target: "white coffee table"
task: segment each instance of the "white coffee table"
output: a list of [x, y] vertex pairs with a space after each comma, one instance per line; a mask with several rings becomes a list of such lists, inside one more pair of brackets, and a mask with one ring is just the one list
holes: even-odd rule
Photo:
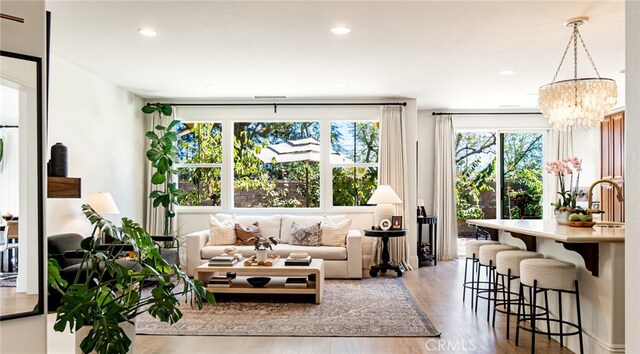
[[[231, 287], [214, 287], [208, 286], [206, 289], [213, 293], [254, 293], [277, 294], [315, 294], [315, 302], [319, 304], [322, 298], [324, 287], [324, 263], [322, 259], [313, 259], [309, 266], [284, 266], [284, 259], [278, 259], [274, 265], [270, 267], [262, 266], [245, 266], [242, 261], [233, 266], [211, 266], [204, 264], [195, 268], [194, 279], [200, 279], [206, 286], [211, 276], [217, 273], [235, 272], [237, 276], [232, 282]], [[310, 281], [307, 288], [286, 288], [284, 284], [287, 277], [306, 277], [311, 274], [315, 274], [315, 281]], [[245, 279], [251, 276], [263, 276], [270, 277], [271, 281], [264, 287], [260, 288], [251, 286]]]

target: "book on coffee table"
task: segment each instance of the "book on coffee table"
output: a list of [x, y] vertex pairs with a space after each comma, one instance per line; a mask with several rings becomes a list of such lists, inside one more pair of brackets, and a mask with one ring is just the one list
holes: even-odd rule
[[304, 258], [295, 258], [287, 257], [285, 260], [285, 265], [290, 266], [308, 266], [310, 263], [311, 265], [312, 257], [308, 256]]

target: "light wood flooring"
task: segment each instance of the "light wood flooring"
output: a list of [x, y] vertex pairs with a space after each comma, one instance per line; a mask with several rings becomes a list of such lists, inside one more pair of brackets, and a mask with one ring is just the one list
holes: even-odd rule
[[[442, 333], [441, 338], [366, 338], [288, 337], [214, 337], [192, 336], [136, 336], [136, 353], [267, 353], [287, 354], [320, 353], [411, 354], [416, 353], [530, 353], [528, 333], [522, 334], [519, 348], [514, 345], [515, 328], [512, 321], [512, 340], [507, 340], [505, 334], [505, 316], [499, 314], [494, 329], [486, 320], [486, 305], [482, 301], [477, 314], [471, 310], [468, 300], [463, 304], [461, 283], [465, 264], [461, 261], [440, 262], [434, 267], [425, 267], [405, 273], [403, 279], [424, 311]], [[567, 349], [561, 349], [557, 342], [548, 340], [542, 336], [536, 336], [537, 353], [572, 353]], [[56, 343], [50, 342], [50, 353], [65, 353], [52, 347], [59, 346], [59, 335]], [[380, 277], [378, 281], [385, 281], [385, 277]]]
[[0, 287], [0, 315], [6, 315], [27, 312], [33, 311], [34, 308], [38, 301], [38, 295], [21, 293], [17, 293], [15, 287]]

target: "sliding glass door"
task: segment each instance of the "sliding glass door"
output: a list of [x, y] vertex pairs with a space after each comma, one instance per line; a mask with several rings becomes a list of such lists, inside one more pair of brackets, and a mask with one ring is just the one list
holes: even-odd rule
[[544, 132], [535, 131], [520, 132], [502, 131], [461, 131], [456, 133], [455, 147], [457, 212], [459, 237], [475, 237], [475, 229], [466, 225], [466, 219], [542, 219], [543, 189]]

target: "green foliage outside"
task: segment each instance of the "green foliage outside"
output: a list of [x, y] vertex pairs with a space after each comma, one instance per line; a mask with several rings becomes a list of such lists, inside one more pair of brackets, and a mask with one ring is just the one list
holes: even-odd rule
[[[542, 218], [542, 206], [543, 182], [542, 178], [543, 166], [542, 160], [543, 154], [542, 135], [538, 133], [505, 133], [500, 135], [502, 142], [503, 178], [502, 209], [502, 219], [537, 218]], [[460, 223], [468, 219], [477, 219], [486, 217], [483, 209], [491, 206], [482, 205], [481, 198], [495, 192], [496, 175], [498, 174], [496, 153], [497, 141], [497, 134], [489, 132], [456, 133], [455, 149], [456, 153], [456, 190], [457, 218]]]
[[[302, 161], [265, 163], [256, 156], [271, 144], [276, 144], [293, 140], [312, 138], [320, 142], [320, 125], [318, 121], [304, 122], [234, 122], [233, 150], [234, 162], [234, 191], [255, 192], [254, 196], [261, 196], [257, 204], [250, 207], [318, 207], [320, 198], [320, 165], [318, 161]], [[222, 123], [185, 123], [176, 127], [178, 137], [177, 145], [181, 164], [222, 164]], [[340, 122], [331, 125], [331, 138], [333, 150], [354, 161], [366, 163], [376, 163], [378, 147], [378, 123], [366, 122]], [[208, 166], [204, 167], [178, 167], [178, 174], [181, 185], [186, 193], [178, 199], [181, 205], [221, 205], [221, 167]], [[348, 168], [333, 168], [334, 205], [364, 205], [377, 186], [377, 168]], [[243, 207], [240, 201], [236, 199], [236, 207]]]

